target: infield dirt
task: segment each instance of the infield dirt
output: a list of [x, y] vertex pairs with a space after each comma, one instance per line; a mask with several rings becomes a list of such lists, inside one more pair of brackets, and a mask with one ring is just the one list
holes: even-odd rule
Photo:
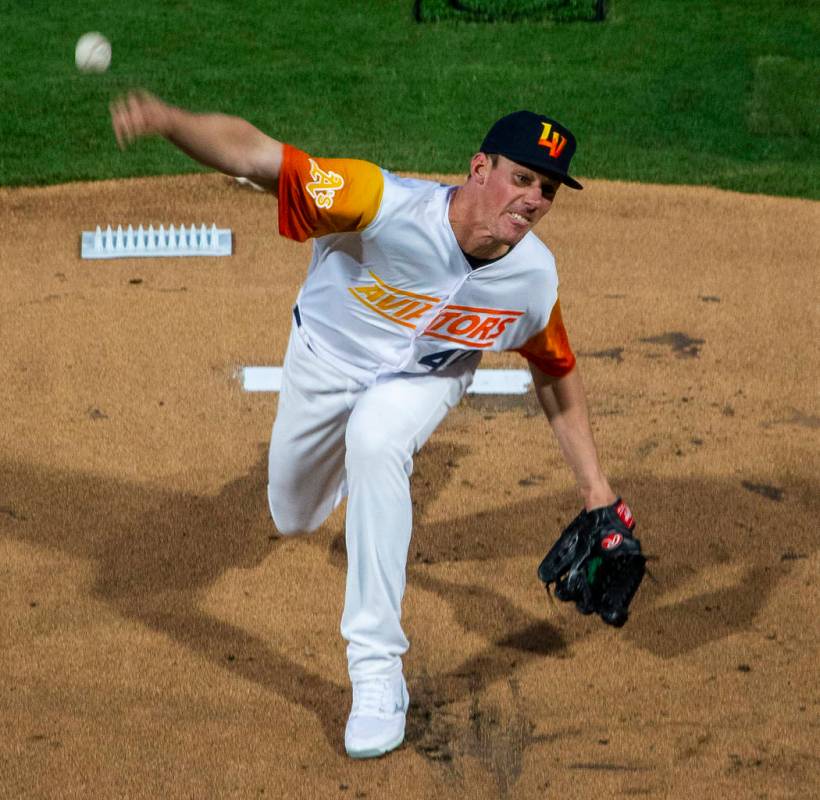
[[[344, 756], [342, 735], [350, 698], [339, 628], [346, 558], [341, 510], [312, 538], [278, 540], [265, 506], [266, 449], [277, 396], [243, 393], [236, 374], [241, 365], [282, 363], [291, 310], [311, 249], [277, 237], [275, 201], [216, 174], [0, 191], [0, 399], [4, 416], [0, 433], [0, 795], [4, 798], [546, 798], [654, 797], [801, 798], [819, 794], [818, 707], [818, 284], [820, 204], [691, 188], [589, 182], [582, 193], [563, 191], [537, 231], [557, 256], [564, 316], [587, 386], [599, 451], [613, 483], [633, 507], [651, 570], [625, 629], [614, 630], [549, 601], [534, 572], [550, 541], [580, 507], [570, 476], [534, 397], [465, 399], [417, 457], [413, 481], [416, 520], [403, 615], [412, 646], [404, 662], [411, 698], [406, 744], [387, 758], [357, 764]], [[80, 232], [97, 224], [193, 223], [230, 227], [236, 239], [233, 257], [81, 261]], [[525, 366], [515, 354], [484, 358], [483, 367]]]

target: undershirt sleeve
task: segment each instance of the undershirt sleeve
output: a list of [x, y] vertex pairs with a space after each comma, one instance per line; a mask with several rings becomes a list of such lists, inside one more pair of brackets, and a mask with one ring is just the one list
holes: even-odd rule
[[378, 166], [362, 160], [314, 158], [294, 147], [285, 144], [278, 182], [278, 221], [280, 234], [296, 241], [303, 242], [309, 238], [334, 233], [364, 230], [375, 217], [380, 206], [384, 187], [384, 178]]

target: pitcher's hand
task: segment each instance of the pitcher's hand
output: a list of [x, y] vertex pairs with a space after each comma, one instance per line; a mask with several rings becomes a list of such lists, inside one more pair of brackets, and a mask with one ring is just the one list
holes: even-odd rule
[[109, 107], [111, 115], [112, 125], [119, 149], [124, 149], [138, 137], [154, 135], [166, 136], [170, 127], [171, 107], [159, 98], [145, 91], [140, 90], [130, 92], [112, 102]]

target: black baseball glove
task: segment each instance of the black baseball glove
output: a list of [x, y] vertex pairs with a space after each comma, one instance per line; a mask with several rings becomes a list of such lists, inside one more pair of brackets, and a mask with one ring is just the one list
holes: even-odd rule
[[640, 541], [631, 534], [636, 524], [628, 507], [619, 497], [612, 505], [580, 513], [561, 534], [539, 566], [538, 575], [549, 591], [550, 584], [555, 584], [555, 596], [564, 601], [574, 601], [578, 610], [584, 614], [597, 613], [609, 625], [620, 627], [627, 621], [629, 605], [639, 587], [645, 573], [646, 558], [642, 555]]

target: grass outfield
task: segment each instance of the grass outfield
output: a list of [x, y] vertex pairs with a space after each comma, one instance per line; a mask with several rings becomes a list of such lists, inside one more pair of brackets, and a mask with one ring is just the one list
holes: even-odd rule
[[[576, 131], [580, 142], [574, 171], [581, 176], [666, 183], [704, 183], [735, 190], [820, 198], [820, 136], [817, 44], [820, 39], [820, 13], [810, 0], [714, 0], [612, 0], [606, 23], [415, 23], [410, 0], [366, 0], [262, 2], [169, 1], [48, 3], [43, 0], [0, 0], [4, 45], [0, 54], [0, 184], [21, 185], [192, 171], [197, 167], [162, 141], [145, 141], [123, 156], [116, 149], [106, 116], [109, 99], [130, 86], [142, 86], [189, 108], [241, 114], [274, 136], [319, 154], [364, 157], [394, 170], [457, 172], [463, 170], [489, 124], [500, 114], [525, 106], [555, 116]], [[73, 66], [75, 40], [87, 30], [101, 30], [113, 43], [113, 65], [106, 75], [80, 75]]]

